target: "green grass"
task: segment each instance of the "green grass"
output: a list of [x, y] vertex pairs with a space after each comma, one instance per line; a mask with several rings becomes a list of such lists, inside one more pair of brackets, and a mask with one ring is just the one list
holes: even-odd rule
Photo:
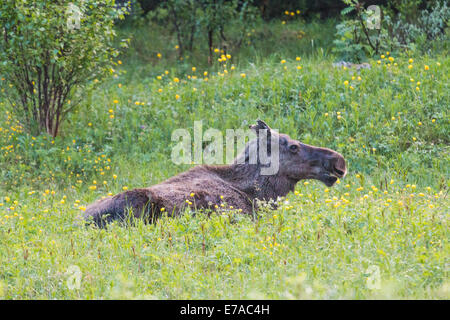
[[[310, 42], [281, 38], [278, 50], [274, 49], [275, 38], [268, 38], [267, 48], [260, 42], [223, 64], [218, 62], [211, 68], [201, 64], [202, 55], [180, 62], [169, 57], [170, 41], [160, 50], [164, 57], [147, 61], [131, 50], [108, 81], [87, 91], [79, 108], [64, 125], [58, 138], [53, 141], [47, 136], [33, 137], [26, 133], [14, 117], [6, 100], [0, 100], [0, 265], [0, 297], [7, 299], [61, 299], [158, 298], [162, 299], [271, 298], [344, 298], [355, 299], [378, 298], [448, 299], [448, 244], [449, 82], [450, 60], [446, 54], [427, 55], [391, 53], [394, 63], [378, 57], [370, 61], [371, 68], [360, 73], [333, 67], [326, 33], [322, 38], [322, 48], [310, 49]], [[265, 120], [270, 126], [312, 145], [325, 146], [339, 151], [348, 161], [349, 175], [337, 185], [329, 189], [317, 181], [300, 182], [278, 210], [263, 209], [257, 220], [231, 212], [224, 215], [186, 214], [178, 218], [163, 218], [153, 225], [113, 226], [105, 230], [77, 226], [84, 206], [106, 194], [156, 183], [188, 168], [170, 163], [172, 130], [179, 128], [192, 129], [194, 120], [203, 120], [203, 128], [244, 128], [258, 118]], [[70, 290], [67, 285], [70, 266], [78, 266], [82, 274], [80, 289]], [[299, 25], [269, 24], [271, 34], [277, 34]], [[320, 27], [304, 25], [312, 38], [319, 38]], [[410, 58], [414, 59], [413, 68], [408, 68]]]

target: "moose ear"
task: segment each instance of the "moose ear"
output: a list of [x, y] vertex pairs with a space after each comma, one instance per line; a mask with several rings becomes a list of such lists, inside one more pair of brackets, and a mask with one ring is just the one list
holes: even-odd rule
[[259, 129], [260, 130], [264, 130], [264, 129], [268, 130], [269, 133], [271, 129], [264, 121], [258, 119], [256, 124], [252, 125], [249, 126], [249, 128], [255, 131], [258, 136]]
[[256, 134], [258, 141], [259, 139], [258, 148], [259, 148], [261, 142], [267, 146], [267, 154], [270, 155], [271, 151], [271, 143], [272, 131], [270, 127], [263, 121], [258, 119], [256, 124], [254, 125], [250, 125], [249, 128], [253, 130]]

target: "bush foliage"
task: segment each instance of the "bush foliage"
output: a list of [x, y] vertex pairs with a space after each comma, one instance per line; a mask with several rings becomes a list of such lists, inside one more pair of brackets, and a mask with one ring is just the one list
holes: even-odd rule
[[5, 0], [0, 5], [0, 73], [12, 87], [5, 92], [8, 99], [14, 107], [14, 112], [23, 122], [26, 128], [35, 134], [39, 132], [45, 132], [54, 136], [58, 134], [61, 123], [73, 109], [83, 96], [83, 87], [90, 80], [103, 77], [112, 67], [111, 58], [119, 53], [112, 45], [114, 34], [114, 20], [123, 16], [121, 9], [116, 10], [114, 2], [109, 0], [101, 3], [97, 1], [35, 1], [31, 3], [27, 1]]

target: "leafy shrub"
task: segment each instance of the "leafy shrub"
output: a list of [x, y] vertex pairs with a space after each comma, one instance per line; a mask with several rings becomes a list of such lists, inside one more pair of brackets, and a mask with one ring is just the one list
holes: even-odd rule
[[256, 20], [257, 12], [256, 8], [252, 6], [251, 1], [213, 1], [207, 0], [202, 3], [202, 26], [207, 36], [209, 52], [209, 63], [212, 63], [213, 49], [214, 46], [220, 46], [225, 52], [239, 49], [244, 39], [248, 32], [253, 26], [254, 21]]
[[257, 9], [252, 5], [252, 1], [243, 1], [205, 0], [201, 1], [183, 0], [171, 0], [161, 4], [156, 10], [149, 13], [148, 17], [160, 23], [165, 23], [169, 22], [177, 39], [177, 48], [180, 59], [183, 57], [186, 51], [192, 51], [195, 49], [194, 44], [197, 44], [196, 48], [202, 45], [202, 40], [206, 40], [206, 44], [209, 50], [208, 61], [211, 65], [213, 57], [213, 47], [219, 47], [231, 51], [239, 48], [248, 32], [248, 30], [252, 28], [257, 16]]
[[369, 51], [369, 46], [363, 43], [360, 29], [359, 22], [354, 20], [346, 20], [336, 25], [336, 40], [333, 41], [335, 46], [333, 49], [333, 52], [337, 53], [340, 58], [346, 61], [355, 61], [360, 62], [366, 58], [366, 52]]
[[428, 4], [428, 8], [417, 13], [413, 17], [410, 12], [405, 9], [399, 12], [395, 17], [395, 19], [388, 19], [388, 26], [392, 40], [399, 45], [405, 47], [409, 47], [415, 43], [420, 47], [426, 48], [430, 41], [437, 40], [441, 38], [445, 35], [445, 31], [448, 27], [448, 21], [450, 18], [450, 11], [446, 2], [433, 1]]
[[[380, 52], [385, 44], [381, 39], [384, 39], [387, 33], [385, 29], [383, 28], [381, 18], [382, 18], [381, 9], [379, 17], [374, 16], [375, 12], [364, 8], [362, 3], [357, 0], [342, 0], [349, 6], [340, 12], [344, 17], [352, 13], [355, 15], [346, 19], [336, 26], [337, 32], [337, 38], [334, 42], [336, 47], [332, 50], [345, 59], [359, 62], [369, 56], [371, 56]], [[378, 28], [370, 28], [368, 24], [371, 19], [377, 19]]]
[[58, 134], [61, 122], [74, 108], [83, 95], [81, 87], [94, 78], [101, 78], [113, 65], [111, 59], [118, 51], [111, 46], [115, 33], [113, 27], [115, 18], [123, 18], [123, 9], [116, 8], [113, 0], [98, 2], [93, 0], [55, 1], [46, 0], [33, 2], [7, 0], [0, 3], [0, 73], [11, 86], [5, 93], [19, 118], [24, 121], [25, 127], [34, 133], [46, 132], [54, 137]]
[[421, 10], [422, 1], [397, 1], [385, 9], [380, 8], [379, 27], [372, 31], [368, 26], [368, 20], [372, 11], [364, 8], [362, 3], [357, 0], [342, 0], [349, 6], [340, 12], [345, 19], [336, 26], [336, 36], [334, 52], [343, 60], [360, 61], [386, 50], [391, 51], [410, 49], [415, 46], [425, 49], [435, 40], [441, 39], [445, 34], [450, 16], [450, 11], [445, 2], [435, 1], [428, 3], [428, 9]]
[[160, 9], [155, 12], [159, 16], [158, 19], [168, 19], [176, 35], [179, 48], [178, 49], [181, 58], [186, 50], [192, 51], [192, 49], [196, 33], [198, 32], [197, 19], [196, 15], [199, 8], [199, 5], [197, 1], [189, 0], [171, 0], [161, 4]]

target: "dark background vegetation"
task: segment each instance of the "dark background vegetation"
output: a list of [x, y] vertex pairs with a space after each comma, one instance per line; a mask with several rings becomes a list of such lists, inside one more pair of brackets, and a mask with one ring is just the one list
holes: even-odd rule
[[[288, 0], [256, 0], [252, 2], [260, 11], [263, 18], [267, 20], [283, 16], [285, 10], [295, 10], [300, 9], [308, 17], [316, 17], [325, 18], [339, 15], [340, 11], [345, 8], [346, 5], [341, 1], [333, 0]], [[161, 5], [159, 4], [166, 2], [161, 0], [138, 0], [140, 5], [145, 14]], [[380, 5], [386, 5], [389, 1], [383, 1], [370, 0], [365, 1], [365, 5], [377, 4]], [[422, 1], [424, 6], [426, 1]], [[393, 3], [399, 1], [391, 1]]]

